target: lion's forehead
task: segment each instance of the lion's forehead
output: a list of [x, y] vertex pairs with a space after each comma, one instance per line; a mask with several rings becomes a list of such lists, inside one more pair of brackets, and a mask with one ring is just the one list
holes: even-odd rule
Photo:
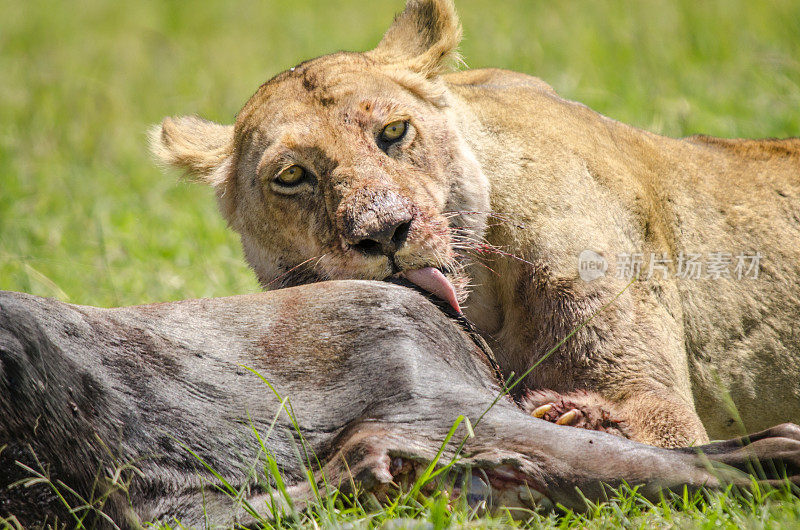
[[384, 76], [371, 76], [371, 82], [353, 64], [348, 68], [339, 68], [333, 75], [324, 68], [298, 67], [297, 72], [292, 72], [260, 94], [253, 97], [258, 103], [248, 103], [236, 122], [237, 145], [242, 153], [262, 153], [268, 158], [284, 151], [304, 152], [317, 158], [322, 158], [334, 165], [343, 158], [358, 157], [368, 153], [377, 154], [377, 148], [373, 140], [375, 129], [400, 116], [405, 117], [415, 105], [413, 100], [401, 89], [391, 90], [392, 81]]
[[242, 128], [256, 126], [264, 122], [278, 122], [296, 116], [316, 115], [328, 118], [342, 118], [349, 108], [358, 106], [361, 100], [385, 96], [392, 88], [393, 82], [361, 54], [343, 52], [307, 61], [281, 73], [264, 83], [250, 99], [239, 114], [237, 125]]

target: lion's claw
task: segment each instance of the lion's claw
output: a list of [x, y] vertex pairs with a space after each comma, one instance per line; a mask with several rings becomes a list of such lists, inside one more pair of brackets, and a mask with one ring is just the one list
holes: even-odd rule
[[537, 418], [543, 418], [546, 414], [548, 412], [553, 408], [554, 404], [549, 402], [548, 404], [542, 405], [534, 409], [531, 413], [531, 415]]
[[561, 425], [571, 425], [576, 422], [578, 418], [583, 414], [577, 409], [573, 408], [561, 416], [556, 420], [556, 424]]

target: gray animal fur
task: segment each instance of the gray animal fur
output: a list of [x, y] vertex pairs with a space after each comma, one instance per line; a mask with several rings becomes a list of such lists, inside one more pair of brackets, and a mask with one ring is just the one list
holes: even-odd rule
[[[28, 474], [16, 461], [40, 468], [86, 497], [112, 491], [102, 510], [121, 527], [136, 527], [145, 521], [179, 519], [186, 525], [224, 525], [249, 521], [249, 515], [213, 486], [219, 482], [186, 448], [190, 448], [234, 486], [242, 489], [251, 505], [270, 516], [255, 429], [264, 437], [280, 406], [280, 399], [246, 366], [260, 373], [282, 397], [289, 397], [303, 436], [324, 468], [328, 484], [382, 491], [394, 479], [392, 461], [428, 462], [460, 413], [475, 422], [499, 394], [490, 365], [468, 336], [422, 296], [404, 287], [375, 282], [343, 281], [314, 284], [260, 294], [109, 309], [72, 305], [20, 293], [0, 292], [0, 448], [0, 516], [16, 515], [24, 524], [72, 520], [45, 487], [7, 487]], [[800, 428], [787, 424], [753, 436], [746, 450], [740, 440], [700, 447], [708, 456], [699, 458], [695, 450], [663, 450], [599, 432], [564, 427], [530, 417], [509, 400], [501, 399], [476, 427], [457, 469], [481, 468], [491, 477], [504, 476], [533, 491], [540, 502], [560, 503], [573, 508], [584, 507], [577, 488], [589, 499], [603, 498], [603, 484], [643, 484], [642, 492], [653, 498], [661, 488], [717, 486], [726, 481], [749, 481], [737, 471], [711, 471], [708, 459], [745, 470], [753, 457], [772, 457], [793, 476], [800, 467]], [[299, 442], [286, 412], [281, 412], [266, 445], [275, 457], [298, 507], [311, 496], [298, 455]], [[128, 462], [140, 471], [122, 473], [122, 481], [131, 481], [127, 494], [110, 485], [108, 477]], [[456, 448], [451, 443], [444, 455], [446, 462]], [[458, 440], [467, 432], [459, 427]]]

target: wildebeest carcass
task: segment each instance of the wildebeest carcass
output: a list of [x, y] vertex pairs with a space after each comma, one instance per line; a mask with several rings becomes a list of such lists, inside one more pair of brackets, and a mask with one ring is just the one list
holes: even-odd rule
[[[24, 525], [57, 519], [71, 525], [72, 517], [48, 484], [58, 487], [67, 504], [92, 503], [120, 527], [134, 527], [146, 521], [179, 519], [187, 525], [247, 524], [253, 509], [268, 517], [289, 504], [264, 475], [264, 468], [279, 470], [295, 509], [315, 494], [306, 470], [313, 471], [317, 487], [370, 492], [383, 499], [397, 486], [408, 485], [433, 460], [460, 415], [470, 419], [475, 435], [470, 437], [464, 420], [444, 449], [438, 464], [450, 463], [462, 440], [467, 439], [455, 465], [447, 473], [449, 484], [490, 505], [523, 506], [557, 503], [576, 508], [604, 496], [604, 485], [641, 484], [640, 492], [654, 498], [662, 489], [716, 487], [726, 482], [751, 483], [745, 473], [757, 459], [768, 463], [760, 480], [777, 485], [784, 473], [796, 482], [800, 463], [800, 428], [786, 424], [744, 439], [679, 450], [659, 449], [600, 432], [556, 425], [530, 416], [510, 399], [496, 399], [501, 390], [485, 354], [465, 332], [424, 297], [410, 289], [384, 283], [341, 280], [251, 295], [109, 309], [71, 305], [20, 293], [0, 293], [0, 448], [0, 516], [15, 515]], [[223, 481], [241, 494], [241, 503], [217, 488]], [[96, 523], [110, 526], [108, 519], [98, 516]]]

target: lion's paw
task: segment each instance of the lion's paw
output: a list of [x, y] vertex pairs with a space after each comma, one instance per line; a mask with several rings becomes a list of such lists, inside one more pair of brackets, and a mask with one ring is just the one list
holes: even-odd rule
[[535, 417], [543, 419], [558, 424], [605, 432], [630, 439], [630, 434], [624, 418], [618, 411], [614, 404], [596, 393], [585, 391], [577, 391], [567, 394], [560, 394], [551, 390], [536, 390], [527, 392], [522, 398], [520, 404], [523, 410]]

